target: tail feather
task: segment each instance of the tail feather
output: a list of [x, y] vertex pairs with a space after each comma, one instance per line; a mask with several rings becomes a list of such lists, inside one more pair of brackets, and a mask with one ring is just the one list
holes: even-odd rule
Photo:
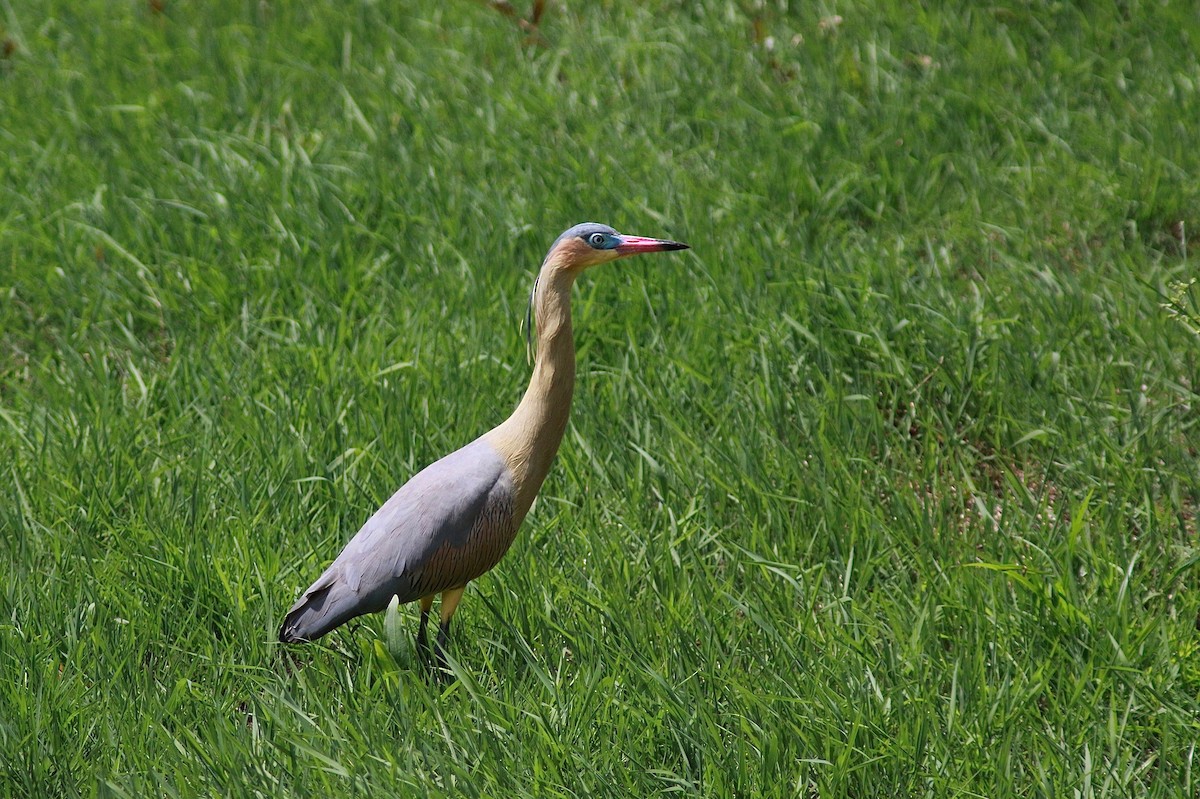
[[348, 590], [338, 590], [338, 584], [334, 583], [306, 593], [288, 612], [279, 631], [280, 641], [284, 643], [297, 643], [314, 641], [351, 619], [368, 612], [372, 609], [363, 606], [362, 598]]

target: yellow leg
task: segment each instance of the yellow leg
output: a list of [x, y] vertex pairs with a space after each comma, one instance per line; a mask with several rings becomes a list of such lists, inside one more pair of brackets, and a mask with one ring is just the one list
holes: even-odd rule
[[466, 587], [466, 585], [444, 591], [441, 596], [439, 632], [437, 636], [435, 650], [439, 665], [444, 672], [448, 670], [445, 654], [445, 649], [448, 642], [451, 621]]
[[420, 599], [420, 614], [419, 627], [416, 640], [416, 648], [420, 659], [423, 663], [427, 660], [428, 652], [428, 648], [427, 629], [431, 607], [435, 596], [431, 594]]
[[441, 625], [448, 627], [452, 618], [463, 595], [466, 585], [444, 591], [441, 596], [440, 615], [440, 619]]

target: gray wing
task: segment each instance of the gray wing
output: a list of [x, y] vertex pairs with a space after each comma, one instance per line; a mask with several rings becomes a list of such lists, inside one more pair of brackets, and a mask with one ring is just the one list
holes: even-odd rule
[[291, 608], [280, 630], [281, 641], [315, 640], [351, 618], [384, 609], [394, 595], [404, 602], [464, 584], [497, 563], [512, 539], [513, 486], [506, 464], [489, 443], [480, 439], [426, 467], [400, 488], [366, 523], [321, 576]]

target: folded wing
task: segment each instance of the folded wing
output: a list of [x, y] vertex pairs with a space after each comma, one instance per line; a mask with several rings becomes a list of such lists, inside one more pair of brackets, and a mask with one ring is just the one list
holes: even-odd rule
[[504, 461], [488, 442], [480, 439], [428, 466], [406, 483], [371, 517], [328, 568], [289, 611], [279, 632], [283, 642], [312, 641], [354, 617], [384, 609], [394, 595], [403, 603], [464, 584], [490, 569], [503, 555], [514, 537], [513, 484]]

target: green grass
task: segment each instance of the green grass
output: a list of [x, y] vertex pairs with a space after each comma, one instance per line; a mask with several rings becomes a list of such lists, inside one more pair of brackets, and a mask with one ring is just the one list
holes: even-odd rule
[[[548, 4], [537, 46], [485, 3], [168, 3], [0, 2], [0, 296], [0, 794], [15, 796], [781, 796], [1180, 797], [1200, 794], [1195, 745], [1200, 738], [1199, 338], [1178, 310], [1198, 308], [1194, 236], [1200, 229], [1200, 22], [1191, 3], [1013, 4], [622, 2]], [[383, 616], [365, 618], [312, 647], [283, 649], [273, 639], [283, 612], [376, 506], [417, 469], [503, 419], [529, 375], [518, 321], [538, 260], [559, 230], [584, 219], [691, 242], [691, 253], [626, 262], [588, 274], [575, 291], [580, 368], [572, 425], [539, 501], [505, 562], [470, 588], [456, 621], [456, 682], [429, 686], [402, 645], [416, 625], [408, 607], [398, 639]]]

